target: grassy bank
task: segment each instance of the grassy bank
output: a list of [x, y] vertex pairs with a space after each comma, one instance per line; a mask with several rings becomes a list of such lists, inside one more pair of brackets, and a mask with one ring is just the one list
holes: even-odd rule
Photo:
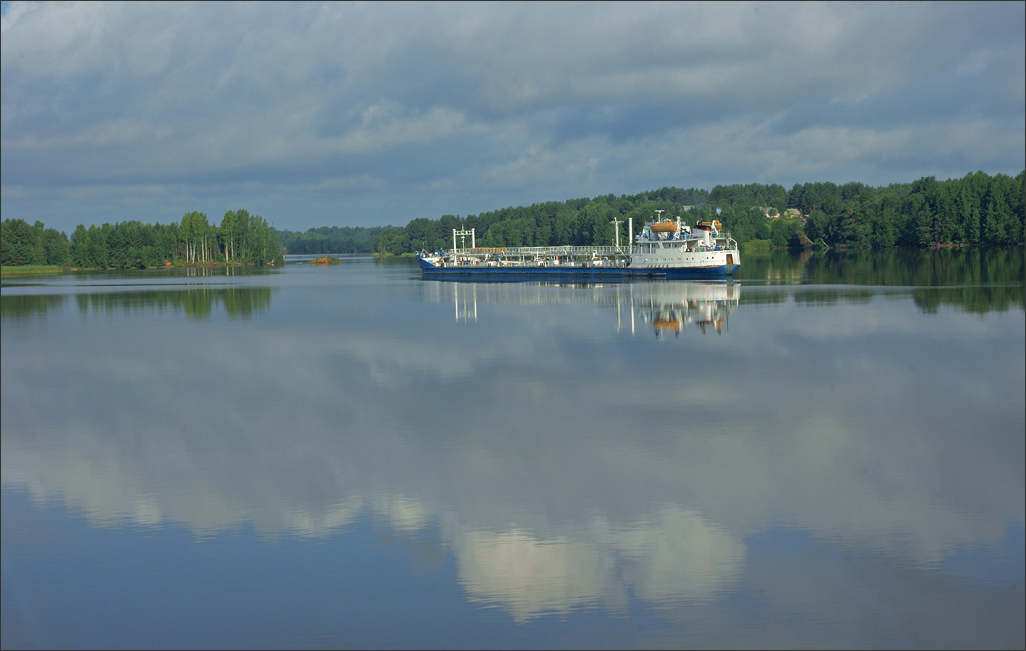
[[55, 265], [6, 265], [0, 268], [0, 274], [5, 275], [25, 274], [48, 273], [58, 273], [62, 271], [62, 267]]

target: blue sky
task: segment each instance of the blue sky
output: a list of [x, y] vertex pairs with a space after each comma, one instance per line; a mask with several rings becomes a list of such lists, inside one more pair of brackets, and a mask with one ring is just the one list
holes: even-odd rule
[[226, 210], [245, 208], [280, 229], [301, 230], [321, 226], [404, 225], [414, 218], [473, 214], [510, 206], [607, 194], [632, 194], [666, 186], [706, 188], [735, 183], [861, 182], [877, 186], [923, 177], [958, 178], [976, 170], [1013, 175], [1026, 168], [1026, 2], [796, 3], [473, 3], [34, 3], [4, 2], [2, 8], [2, 145], [0, 209], [4, 218], [36, 219], [70, 234], [76, 226], [133, 220], [168, 223], [195, 209], [218, 223]]

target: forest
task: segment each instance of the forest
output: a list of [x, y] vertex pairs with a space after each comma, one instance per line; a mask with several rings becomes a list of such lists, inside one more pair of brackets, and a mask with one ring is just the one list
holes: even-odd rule
[[417, 217], [404, 226], [350, 227], [324, 226], [301, 233], [271, 229], [266, 220], [243, 209], [227, 212], [219, 225], [211, 224], [203, 212], [190, 212], [173, 224], [145, 224], [135, 221], [76, 228], [71, 237], [38, 221], [33, 225], [16, 218], [2, 221], [0, 264], [122, 269], [191, 264], [280, 264], [288, 254], [373, 253], [380, 255], [410, 255], [419, 250], [432, 251], [452, 247], [452, 229], [474, 229], [476, 245], [491, 247], [515, 246], [606, 245], [613, 243], [618, 222], [621, 242], [628, 242], [627, 225], [631, 219], [636, 232], [660, 210], [665, 218], [679, 215], [688, 225], [716, 217], [744, 249], [864, 248], [1022, 245], [1026, 238], [1026, 170], [1013, 177], [979, 171], [942, 182], [927, 176], [911, 183], [872, 187], [855, 181], [840, 185], [830, 182], [796, 184], [789, 190], [778, 184], [717, 185], [711, 190], [667, 187], [634, 195], [609, 195], [505, 208], [477, 215], [445, 215], [436, 220]]
[[88, 226], [78, 225], [71, 237], [38, 221], [31, 225], [20, 219], [5, 219], [1, 224], [0, 263], [4, 266], [44, 265], [84, 269], [137, 269], [171, 265], [249, 264], [259, 265], [284, 263], [284, 251], [276, 234], [264, 218], [240, 209], [226, 212], [219, 225], [211, 224], [204, 213], [193, 211], [183, 216], [180, 222], [146, 224], [136, 221]]
[[303, 233], [286, 231], [274, 231], [278, 236], [281, 243], [289, 254], [334, 254], [369, 253], [373, 251], [375, 242], [384, 230], [385, 226], [371, 227], [325, 227], [312, 228]]
[[1026, 170], [1013, 177], [1001, 174], [991, 176], [981, 171], [956, 179], [940, 181], [928, 176], [911, 183], [872, 187], [856, 182], [839, 185], [829, 182], [795, 184], [790, 191], [778, 184], [717, 185], [712, 190], [664, 188], [631, 196], [610, 195], [510, 208], [464, 217], [446, 215], [437, 220], [416, 218], [403, 227], [386, 227], [375, 243], [375, 252], [385, 255], [399, 255], [420, 250], [432, 251], [452, 247], [452, 229], [474, 229], [478, 247], [577, 245], [609, 245], [615, 240], [614, 221], [619, 221], [621, 243], [626, 241], [627, 220], [631, 219], [636, 232], [661, 209], [663, 218], [679, 215], [688, 225], [717, 217], [743, 248], [808, 248], [816, 245], [837, 248], [863, 248], [1015, 245], [1026, 241], [1024, 196]]

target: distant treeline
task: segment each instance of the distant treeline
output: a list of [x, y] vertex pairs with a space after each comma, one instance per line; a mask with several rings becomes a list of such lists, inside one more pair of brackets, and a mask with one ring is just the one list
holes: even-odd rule
[[285, 231], [274, 231], [288, 254], [369, 253], [373, 251], [375, 242], [385, 230], [384, 226], [366, 228], [362, 227], [326, 227], [312, 228], [304, 233]]
[[830, 182], [797, 184], [789, 191], [777, 184], [717, 185], [713, 190], [666, 188], [630, 196], [611, 195], [503, 209], [462, 218], [448, 214], [437, 220], [418, 218], [401, 227], [386, 227], [374, 245], [377, 253], [397, 255], [423, 249], [429, 251], [453, 247], [452, 231], [473, 229], [478, 247], [577, 245], [610, 245], [615, 238], [614, 220], [620, 221], [620, 242], [627, 243], [627, 220], [631, 218], [636, 232], [661, 209], [663, 218], [679, 215], [689, 224], [717, 217], [738, 242], [755, 246], [801, 248], [817, 244], [840, 248], [922, 247], [956, 245], [1017, 245], [1026, 241], [1024, 195], [1025, 170], [1013, 178], [1002, 174], [991, 176], [981, 171], [954, 180], [940, 181], [927, 176], [911, 183], [872, 187], [856, 182], [839, 185]]
[[181, 222], [146, 224], [135, 221], [86, 227], [80, 224], [69, 239], [65, 234], [38, 221], [33, 226], [20, 219], [3, 220], [0, 244], [0, 265], [53, 265], [93, 269], [126, 269], [155, 267], [170, 264], [278, 264], [284, 261], [284, 253], [276, 235], [263, 218], [242, 209], [226, 212], [219, 226], [209, 223], [204, 213], [194, 211], [183, 216]]

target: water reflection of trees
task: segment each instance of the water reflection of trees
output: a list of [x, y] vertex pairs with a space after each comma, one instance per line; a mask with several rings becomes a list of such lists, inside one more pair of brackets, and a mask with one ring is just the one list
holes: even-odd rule
[[933, 313], [943, 306], [953, 307], [968, 313], [983, 315], [994, 311], [1003, 312], [1015, 309], [1022, 310], [1026, 309], [1024, 285], [1010, 286], [965, 287], [945, 288], [934, 290], [914, 290], [911, 295], [917, 307], [927, 313]]
[[43, 317], [51, 310], [62, 309], [66, 301], [74, 298], [80, 312], [165, 312], [183, 311], [190, 319], [203, 320], [209, 318], [216, 311], [222, 309], [231, 318], [247, 319], [266, 310], [270, 305], [272, 289], [265, 287], [232, 287], [228, 288], [200, 288], [170, 291], [142, 291], [77, 294], [73, 297], [65, 295], [33, 295], [5, 296], [0, 303], [0, 314], [5, 318], [20, 318]]
[[153, 310], [184, 311], [189, 318], [201, 320], [209, 318], [219, 307], [231, 318], [251, 318], [254, 314], [265, 311], [270, 303], [272, 289], [264, 287], [244, 288], [232, 287], [215, 289], [201, 288], [177, 291], [109, 293], [101, 294], [78, 294], [76, 298], [80, 311], [116, 311]]
[[4, 296], [0, 302], [0, 312], [3, 318], [26, 319], [34, 317], [43, 318], [52, 310], [58, 310], [62, 308], [66, 297], [59, 295], [14, 295], [12, 296]]
[[[924, 311], [931, 312], [944, 305], [975, 313], [1026, 309], [1026, 256], [1022, 247], [926, 250], [900, 249], [803, 252], [776, 251], [746, 255], [740, 278], [744, 280], [816, 285], [850, 285], [851, 289], [823, 290], [794, 296], [796, 301], [821, 304], [840, 302], [866, 303], [876, 291], [866, 287], [911, 288], [916, 305]], [[748, 293], [742, 303], [773, 302], [770, 295]]]

